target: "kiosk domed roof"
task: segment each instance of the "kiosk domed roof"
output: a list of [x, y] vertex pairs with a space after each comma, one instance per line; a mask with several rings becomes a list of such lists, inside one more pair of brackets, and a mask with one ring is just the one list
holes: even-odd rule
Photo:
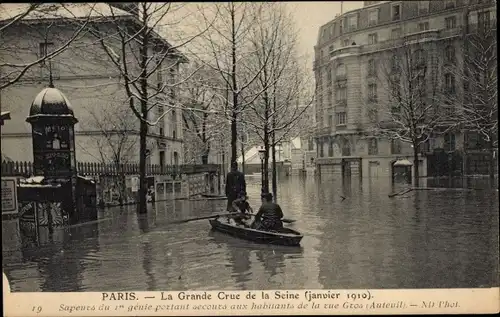
[[32, 103], [29, 116], [44, 115], [69, 115], [73, 116], [74, 114], [70, 103], [66, 97], [61, 91], [53, 87], [49, 87], [44, 89], [37, 95]]

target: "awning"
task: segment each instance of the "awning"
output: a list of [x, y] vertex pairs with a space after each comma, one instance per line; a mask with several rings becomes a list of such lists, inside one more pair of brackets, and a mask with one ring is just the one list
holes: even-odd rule
[[1, 112], [0, 117], [0, 124], [3, 125], [5, 120], [9, 120], [11, 119], [10, 114], [10, 112], [8, 111], [4, 112]]
[[409, 160], [405, 159], [400, 159], [396, 161], [393, 165], [394, 166], [411, 166], [413, 165]]

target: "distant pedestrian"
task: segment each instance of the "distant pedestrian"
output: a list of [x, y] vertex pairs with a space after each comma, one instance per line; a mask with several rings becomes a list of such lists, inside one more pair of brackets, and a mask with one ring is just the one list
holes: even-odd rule
[[227, 174], [225, 190], [226, 196], [228, 200], [227, 205], [227, 211], [233, 211], [232, 202], [237, 199], [239, 194], [246, 192], [246, 183], [244, 174], [238, 170], [238, 166], [236, 162], [231, 163], [231, 171]]

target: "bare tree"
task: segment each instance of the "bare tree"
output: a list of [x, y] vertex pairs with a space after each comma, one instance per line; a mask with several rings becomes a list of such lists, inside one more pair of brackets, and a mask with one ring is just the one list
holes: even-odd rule
[[[63, 4], [28, 3], [24, 4], [0, 4], [0, 36], [2, 40], [0, 44], [0, 90], [15, 84], [25, 76], [32, 77], [38, 75], [34, 66], [39, 65], [45, 66], [47, 61], [54, 59], [67, 50], [74, 41], [85, 34], [90, 23], [99, 22], [102, 17], [95, 12], [96, 6], [102, 6], [102, 4]], [[63, 26], [72, 30], [70, 35], [58, 36], [59, 31]], [[24, 37], [19, 37], [19, 33], [29, 34], [29, 41]], [[39, 21], [44, 21], [41, 29]]]
[[[429, 138], [448, 131], [455, 126], [453, 122], [448, 120], [446, 107], [442, 107], [445, 95], [453, 92], [451, 86], [442, 88], [438, 63], [437, 48], [429, 44], [418, 42], [418, 38], [410, 39], [406, 38], [395, 43], [393, 48], [381, 54], [379, 59], [370, 60], [368, 66], [368, 76], [373, 78], [368, 82], [367, 105], [369, 117], [373, 124], [374, 136], [385, 138], [393, 142], [403, 142], [411, 145], [413, 151], [414, 169], [414, 184], [418, 187], [419, 179], [419, 153], [428, 151]], [[381, 84], [387, 100], [379, 103], [377, 82]]]
[[251, 88], [258, 92], [262, 91], [257, 99], [249, 104], [246, 123], [262, 141], [264, 145], [264, 166], [262, 191], [269, 192], [268, 168], [270, 150], [272, 157], [272, 174], [273, 192], [276, 198], [277, 187], [276, 172], [276, 145], [289, 135], [301, 116], [306, 111], [311, 102], [307, 102], [306, 105], [299, 105], [300, 100], [306, 100], [304, 94], [307, 83], [305, 74], [298, 61], [295, 50], [296, 46], [296, 34], [293, 30], [292, 18], [283, 6], [276, 4], [267, 4], [267, 8], [261, 13], [265, 22], [260, 23], [253, 29], [252, 44], [255, 52], [253, 63], [248, 65], [247, 70], [249, 74], [254, 74], [256, 70], [262, 69]]
[[[186, 39], [182, 39], [174, 46], [159, 35], [158, 30], [174, 26], [169, 18], [172, 15], [178, 14], [184, 5], [180, 3], [138, 3], [137, 8], [132, 20], [126, 20], [121, 16], [114, 14], [115, 10], [110, 6], [112, 24], [105, 27], [96, 27], [91, 31], [99, 40], [102, 48], [111, 62], [120, 73], [130, 109], [139, 121], [139, 141], [140, 151], [139, 162], [140, 180], [138, 213], [147, 213], [146, 197], [147, 191], [146, 175], [147, 139], [150, 127], [162, 122], [163, 118], [173, 110], [180, 107], [177, 102], [176, 90], [183, 83], [177, 77], [179, 64], [187, 62], [185, 56], [180, 53], [178, 49], [192, 41], [208, 29], [210, 25], [199, 33]], [[168, 81], [164, 78], [168, 73]], [[156, 109], [157, 116], [152, 112]]]
[[194, 155], [200, 157], [202, 164], [207, 164], [213, 141], [223, 127], [225, 122], [223, 107], [223, 101], [219, 98], [217, 89], [212, 88], [218, 86], [216, 82], [220, 82], [219, 73], [206, 66], [199, 66], [196, 62], [185, 70], [189, 74], [196, 73], [189, 78], [182, 87], [181, 96], [182, 103], [185, 108], [182, 112], [182, 117], [186, 133], [185, 137], [191, 138], [185, 142]]
[[136, 119], [132, 112], [124, 112], [121, 104], [115, 103], [114, 108], [111, 103], [106, 107], [105, 111], [88, 108], [89, 118], [88, 122], [82, 123], [87, 130], [92, 131], [89, 136], [91, 144], [87, 144], [80, 149], [104, 164], [112, 164], [117, 173], [117, 177], [113, 178], [114, 185], [118, 190], [118, 195], [119, 203], [122, 204], [126, 198], [125, 173], [124, 165], [135, 162], [136, 154], [136, 145], [138, 141], [138, 132], [136, 128]]
[[[220, 96], [226, 100], [225, 114], [229, 118], [231, 129], [231, 163], [237, 163], [237, 145], [238, 137], [237, 124], [240, 115], [247, 105], [254, 101], [262, 91], [253, 91], [252, 95], [247, 94], [249, 87], [255, 82], [267, 63], [267, 59], [264, 60], [260, 68], [255, 69], [249, 75], [247, 63], [252, 59], [255, 52], [250, 44], [253, 28], [263, 22], [258, 18], [262, 17], [261, 13], [267, 6], [263, 3], [229, 3], [210, 4], [210, 8], [219, 15], [211, 30], [203, 36], [204, 41], [200, 45], [200, 51], [195, 53], [201, 62], [219, 72], [224, 84], [218, 88]], [[203, 18], [205, 22], [209, 21], [209, 15], [203, 13]], [[247, 97], [246, 101], [241, 100], [243, 95]]]
[[[466, 134], [465, 151], [468, 146], [478, 149], [483, 149], [489, 152], [489, 176], [493, 179], [495, 172], [495, 162], [494, 151], [498, 146], [498, 140], [497, 63], [497, 44], [496, 39], [497, 31], [490, 21], [490, 10], [476, 12], [476, 21], [471, 21], [469, 7], [465, 13], [465, 24], [462, 45], [457, 55], [453, 47], [447, 47], [446, 57], [451, 65], [456, 66], [451, 68], [450, 75], [457, 78], [457, 82], [463, 83], [463, 95], [453, 95], [449, 103], [457, 106], [453, 113], [456, 117], [455, 120], [462, 123]], [[462, 56], [457, 61], [455, 55]]]

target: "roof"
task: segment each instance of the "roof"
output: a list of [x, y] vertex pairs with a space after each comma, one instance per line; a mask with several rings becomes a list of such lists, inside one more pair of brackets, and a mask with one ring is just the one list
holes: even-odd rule
[[405, 159], [400, 159], [396, 161], [393, 165], [396, 166], [411, 166], [413, 165], [409, 160]]
[[[131, 22], [139, 27], [143, 26], [135, 14], [120, 9], [105, 3], [41, 3], [34, 10], [30, 12], [20, 20], [24, 23], [49, 23], [55, 20], [61, 21], [79, 19], [86, 19], [90, 17], [94, 23], [108, 22], [117, 19]], [[7, 23], [12, 19], [22, 16], [28, 9], [30, 5], [29, 3], [8, 3], [6, 4], [0, 4], [0, 25]], [[170, 48], [173, 47], [167, 40], [154, 31], [151, 33], [155, 40]], [[181, 62], [187, 62], [188, 60], [186, 56], [174, 48], [172, 55], [176, 55], [180, 58]]]
[[[91, 17], [100, 18], [104, 18], [114, 16], [132, 16], [132, 14], [126, 11], [113, 7], [112, 10], [108, 4], [102, 3], [97, 3], [93, 4], [89, 3], [71, 3], [57, 4], [51, 3], [43, 4], [43, 2], [21, 19], [24, 21], [29, 21], [57, 19], [74, 19]], [[9, 3], [7, 4], [0, 4], [0, 21], [6, 21], [17, 17], [25, 13], [29, 9], [30, 5], [29, 3]]]
[[3, 111], [5, 112], [1, 112], [1, 120], [8, 120], [12, 119], [10, 117], [10, 111]]
[[55, 88], [50, 87], [44, 89], [37, 95], [32, 103], [29, 113], [30, 117], [40, 115], [74, 115], [71, 105], [69, 101], [63, 93], [59, 90]]

